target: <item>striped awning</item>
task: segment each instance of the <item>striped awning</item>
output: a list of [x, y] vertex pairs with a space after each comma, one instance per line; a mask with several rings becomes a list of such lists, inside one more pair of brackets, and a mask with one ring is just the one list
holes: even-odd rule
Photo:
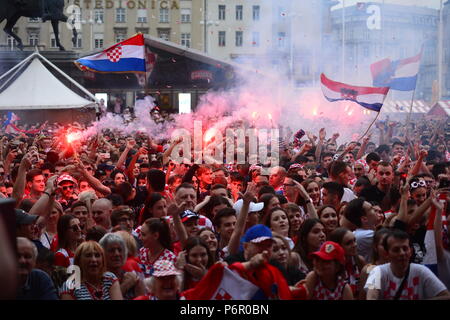
[[[410, 100], [388, 100], [383, 103], [382, 112], [389, 113], [409, 113], [411, 102]], [[431, 109], [429, 105], [426, 101], [420, 100], [414, 100], [412, 109], [412, 113], [427, 113]]]
[[450, 116], [450, 100], [446, 101], [439, 101], [437, 104], [445, 111], [448, 116]]

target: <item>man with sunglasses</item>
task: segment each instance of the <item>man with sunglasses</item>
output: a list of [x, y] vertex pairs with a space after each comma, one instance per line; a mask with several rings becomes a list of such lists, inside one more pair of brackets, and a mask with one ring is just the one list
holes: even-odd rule
[[77, 197], [75, 193], [75, 189], [77, 185], [77, 181], [71, 176], [67, 174], [62, 174], [57, 180], [57, 185], [60, 191], [58, 200], [62, 206], [64, 210], [65, 210], [71, 207], [73, 203], [77, 200]]

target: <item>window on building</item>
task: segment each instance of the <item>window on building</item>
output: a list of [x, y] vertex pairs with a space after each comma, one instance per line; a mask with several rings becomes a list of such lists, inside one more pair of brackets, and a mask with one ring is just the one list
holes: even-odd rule
[[285, 48], [286, 46], [286, 33], [284, 32], [278, 32], [278, 37], [277, 41], [279, 49], [280, 48]]
[[103, 23], [104, 21], [104, 13], [103, 9], [95, 9], [94, 12], [94, 22], [99, 23]]
[[252, 35], [252, 46], [255, 47], [259, 47], [260, 45], [260, 33], [258, 32], [253, 32]]
[[241, 31], [236, 31], [235, 38], [235, 43], [236, 47], [241, 47], [243, 44], [243, 32]]
[[29, 34], [29, 45], [35, 47], [33, 46], [38, 46], [39, 44], [39, 34], [34, 32]]
[[225, 47], [226, 45], [226, 32], [224, 31], [219, 31], [218, 36], [218, 43], [219, 47]]
[[170, 29], [158, 29], [158, 36], [159, 38], [164, 40], [166, 41], [170, 41]]
[[364, 46], [363, 49], [363, 56], [366, 58], [368, 58], [370, 54], [370, 51], [368, 46]]
[[163, 23], [169, 23], [169, 9], [167, 8], [160, 8], [160, 21], [158, 22]]
[[219, 5], [218, 7], [218, 11], [219, 17], [218, 15], [218, 20], [225, 20], [226, 16], [226, 6], [224, 5]]
[[125, 23], [126, 21], [126, 9], [124, 8], [116, 8], [116, 22], [119, 23]]
[[79, 34], [78, 33], [77, 38], [74, 46], [72, 42], [73, 48], [82, 48], [82, 38], [81, 34]]
[[259, 21], [260, 19], [260, 7], [259, 5], [255, 5], [254, 7], [253, 5], [253, 11], [252, 9], [253, 16], [253, 20], [255, 21]]
[[147, 23], [147, 13], [146, 9], [138, 9], [137, 12], [137, 22], [140, 23]]
[[51, 34], [50, 37], [50, 47], [53, 48], [57, 48], [55, 35], [53, 34]]
[[181, 23], [190, 23], [191, 21], [191, 9], [189, 8], [182, 8], [181, 11]]
[[103, 34], [95, 34], [94, 37], [94, 48], [96, 49], [103, 48], [104, 41], [103, 36]]
[[125, 32], [120, 32], [116, 33], [115, 37], [115, 41], [116, 43], [124, 41], [126, 38], [127, 40], [127, 36]]
[[236, 8], [236, 20], [243, 20], [243, 6], [241, 5], [237, 5]]
[[184, 46], [189, 47], [187, 48], [191, 47], [191, 34], [189, 33], [182, 33], [181, 36], [181, 45]]
[[8, 48], [13, 49], [17, 46], [17, 44], [16, 40], [12, 37], [8, 35], [7, 38], [7, 44]]

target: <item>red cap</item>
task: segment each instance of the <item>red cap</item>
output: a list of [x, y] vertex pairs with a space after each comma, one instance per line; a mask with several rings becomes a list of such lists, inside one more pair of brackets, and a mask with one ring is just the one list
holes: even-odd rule
[[337, 243], [330, 241], [326, 241], [328, 242], [323, 243], [319, 251], [318, 251], [311, 253], [311, 256], [315, 256], [323, 260], [336, 260], [342, 264], [344, 265], [345, 263], [345, 252], [343, 248]]

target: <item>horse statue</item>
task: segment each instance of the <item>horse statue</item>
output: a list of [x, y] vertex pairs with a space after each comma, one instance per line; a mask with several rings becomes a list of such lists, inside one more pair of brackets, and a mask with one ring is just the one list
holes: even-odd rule
[[[20, 17], [41, 18], [43, 22], [50, 20], [53, 28], [56, 44], [62, 52], [66, 49], [61, 44], [59, 38], [59, 32], [58, 25], [59, 21], [67, 22], [68, 18], [63, 14], [64, 8], [64, 0], [0, 0], [0, 24], [6, 19], [7, 22], [3, 30], [17, 41], [19, 50], [23, 50], [23, 42], [13, 31], [14, 26]], [[73, 35], [72, 42], [76, 45], [77, 32], [74, 26], [74, 21], [72, 21], [72, 27]]]

